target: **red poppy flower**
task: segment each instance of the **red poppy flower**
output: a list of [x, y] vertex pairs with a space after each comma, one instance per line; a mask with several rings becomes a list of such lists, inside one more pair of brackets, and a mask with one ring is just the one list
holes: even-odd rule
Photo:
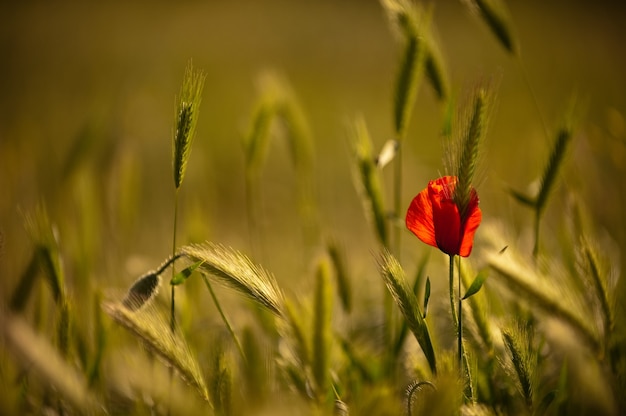
[[473, 238], [483, 216], [478, 206], [479, 199], [475, 189], [471, 189], [470, 200], [465, 215], [461, 216], [459, 209], [453, 198], [454, 192], [457, 182], [457, 176], [445, 176], [429, 182], [428, 187], [419, 193], [412, 201], [408, 209], [406, 217], [406, 226], [412, 232], [423, 242], [439, 249], [449, 255], [458, 255], [465, 257], [470, 255], [473, 245]]

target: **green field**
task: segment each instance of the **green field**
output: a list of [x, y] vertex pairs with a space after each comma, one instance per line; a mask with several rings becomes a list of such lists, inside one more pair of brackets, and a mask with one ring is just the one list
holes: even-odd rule
[[[500, 1], [463, 1], [225, 1], [77, 3], [18, 2], [0, 7], [0, 414], [346, 414], [554, 414], [623, 414], [626, 410], [625, 273], [626, 265], [626, 101], [625, 8], [615, 2], [507, 1], [503, 14], [490, 6]], [[404, 225], [410, 201], [433, 180], [446, 174], [468, 179], [480, 198], [482, 217], [470, 256], [460, 260], [465, 292], [477, 275], [486, 278], [478, 293], [463, 301], [463, 354], [459, 366], [454, 293], [449, 293], [449, 256], [421, 242]], [[190, 66], [204, 76], [195, 132], [179, 189], [172, 179], [174, 137], [180, 127], [181, 89]], [[449, 163], [451, 153], [462, 153], [478, 107], [484, 114], [470, 176]], [[155, 282], [155, 270], [176, 252], [182, 257], [161, 273], [158, 293], [135, 286], [148, 300], [137, 309], [127, 302], [137, 280]], [[391, 139], [400, 143], [401, 152], [382, 168], [374, 160]], [[173, 333], [171, 278], [192, 264], [199, 267], [175, 289]], [[405, 55], [414, 40], [417, 55]], [[475, 103], [484, 94], [485, 108]]]

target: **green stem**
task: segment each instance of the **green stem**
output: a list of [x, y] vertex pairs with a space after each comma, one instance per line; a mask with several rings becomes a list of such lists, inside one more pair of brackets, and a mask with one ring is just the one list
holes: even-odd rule
[[210, 293], [216, 307], [223, 321], [234, 341], [244, 361], [247, 361], [244, 351], [234, 331], [223, 310], [208, 278], [203, 274], [201, 275]]
[[258, 195], [256, 191], [256, 184], [255, 175], [246, 167], [245, 183], [246, 201], [246, 210], [248, 225], [250, 242], [253, 255], [258, 258], [261, 254], [260, 252], [261, 248], [260, 239], [260, 224], [256, 208], [260, 208]]
[[459, 369], [463, 372], [463, 352], [462, 337], [463, 333], [462, 318], [462, 296], [461, 292], [462, 288], [461, 283], [461, 269], [460, 267], [461, 263], [459, 257], [458, 270], [458, 329], [457, 333], [458, 335], [458, 345], [457, 343], [458, 351], [458, 355]]
[[540, 226], [540, 222], [541, 212], [539, 207], [535, 207], [534, 230], [534, 234], [535, 240], [533, 250], [533, 258], [536, 260], [539, 250], [539, 242]]
[[543, 129], [546, 140], [549, 140], [550, 135], [549, 135], [546, 123], [545, 122], [540, 110], [538, 100], [529, 79], [528, 73], [524, 64], [521, 58], [521, 54], [518, 54], [517, 62], [519, 66], [525, 84], [528, 89], [535, 108]]
[[396, 226], [397, 220], [401, 217], [402, 205], [402, 145], [400, 140], [398, 140], [397, 148], [394, 165], [394, 208], [392, 228], [394, 229], [394, 249], [396, 257], [400, 262], [401, 244], [401, 237], [402, 229]]
[[449, 254], [449, 289], [450, 303], [452, 319], [453, 323], [458, 334], [458, 326], [457, 315], [455, 310], [454, 293], [454, 256]]
[[[176, 245], [177, 225], [178, 203], [178, 187], [175, 192], [174, 209], [173, 233], [172, 244], [172, 258], [174, 258], [176, 254]], [[170, 284], [171, 288], [170, 327], [172, 333], [174, 333], [176, 328], [175, 309], [175, 286]], [[176, 271], [175, 265], [173, 262], [172, 267], [172, 280], [177, 272]]]

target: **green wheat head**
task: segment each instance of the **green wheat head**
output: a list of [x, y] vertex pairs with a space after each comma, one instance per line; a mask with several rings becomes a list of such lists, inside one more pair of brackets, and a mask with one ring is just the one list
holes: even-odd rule
[[384, 246], [388, 246], [388, 233], [382, 193], [382, 186], [379, 169], [377, 169], [372, 153], [372, 143], [365, 122], [362, 118], [357, 118], [349, 130], [349, 139], [352, 146], [356, 168], [355, 170], [355, 181], [365, 208], [365, 215], [373, 222], [376, 234], [380, 243]]
[[463, 219], [469, 204], [479, 158], [479, 152], [487, 127], [490, 103], [490, 93], [487, 87], [481, 87], [475, 89], [466, 108], [460, 109], [459, 124], [459, 136], [458, 143], [452, 143], [452, 147], [448, 151], [449, 162], [458, 180], [453, 197]]
[[534, 344], [533, 335], [533, 330], [526, 325], [518, 323], [508, 328], [503, 328], [502, 335], [505, 347], [511, 362], [503, 362], [505, 369], [516, 381], [516, 385], [526, 404], [529, 409], [533, 408], [536, 385], [536, 373], [538, 365], [538, 352]]
[[407, 283], [404, 271], [395, 257], [386, 250], [379, 260], [379, 265], [384, 282], [405, 319], [409, 328], [413, 333], [416, 339], [425, 355], [433, 375], [437, 373], [436, 359], [427, 324], [420, 309], [417, 298]]
[[200, 102], [205, 79], [204, 72], [194, 69], [190, 61], [186, 69], [176, 109], [175, 120], [176, 120], [173, 141], [173, 173], [175, 188], [179, 189], [183, 181], [191, 149], [191, 144], [194, 136], [198, 118]]
[[515, 56], [518, 52], [518, 42], [515, 37], [512, 22], [506, 5], [503, 0], [465, 0], [464, 2], [473, 12], [477, 12], [487, 25], [493, 34], [507, 51]]
[[[405, 0], [383, 0], [382, 4], [386, 11], [395, 32], [399, 33], [404, 43], [404, 49], [399, 70], [396, 79], [394, 94], [394, 126], [399, 141], [405, 136], [408, 124], [414, 105], [417, 94], [420, 79], [424, 71], [424, 63], [426, 55], [426, 44], [423, 34], [423, 22], [419, 21], [423, 19], [421, 9], [411, 1]], [[434, 70], [441, 67], [432, 63], [430, 68]], [[439, 80], [438, 74], [432, 74]], [[432, 53], [431, 58], [436, 57]]]

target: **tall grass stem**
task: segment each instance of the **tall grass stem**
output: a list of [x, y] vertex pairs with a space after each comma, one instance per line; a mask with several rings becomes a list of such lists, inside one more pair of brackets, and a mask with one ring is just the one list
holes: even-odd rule
[[205, 274], [201, 273], [201, 275], [206, 286], [209, 291], [213, 301], [217, 309], [220, 316], [238, 349], [241, 356], [245, 363], [247, 362], [246, 355], [240, 342], [238, 338], [224, 312], [218, 299], [213, 289], [209, 279]]

